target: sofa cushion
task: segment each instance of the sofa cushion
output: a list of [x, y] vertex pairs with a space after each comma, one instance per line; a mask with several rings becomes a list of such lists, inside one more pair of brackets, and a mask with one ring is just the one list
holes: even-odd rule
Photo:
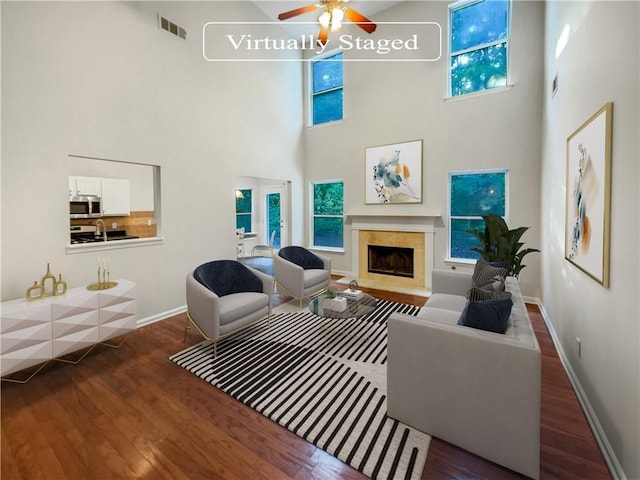
[[196, 268], [193, 275], [196, 280], [220, 297], [231, 294], [242, 292], [255, 292], [262, 293], [264, 288], [261, 280], [245, 266], [238, 262], [233, 260], [218, 260], [203, 264]]
[[330, 273], [328, 270], [318, 269], [305, 269], [303, 274], [304, 282], [304, 289], [314, 287], [330, 280]]
[[437, 293], [430, 296], [425, 306], [440, 309], [454, 311], [458, 314], [463, 310], [466, 304], [466, 300], [464, 296], [451, 294]]
[[436, 308], [425, 306], [420, 309], [416, 316], [418, 318], [429, 321], [439, 323], [450, 325], [456, 325], [460, 315], [459, 311], [455, 311], [446, 309]]
[[324, 262], [317, 256], [305, 248], [297, 246], [288, 246], [279, 250], [278, 255], [283, 258], [301, 267], [306, 270], [309, 269], [324, 269]]
[[513, 302], [511, 299], [505, 299], [469, 302], [463, 311], [457, 324], [469, 327], [502, 334], [506, 331]]
[[269, 297], [266, 293], [246, 292], [227, 295], [220, 299], [220, 325], [225, 325], [255, 312], [263, 308], [268, 308], [269, 302]]
[[472, 286], [482, 288], [486, 290], [504, 291], [504, 279], [507, 273], [507, 270], [502, 263], [490, 263], [481, 258], [477, 260], [472, 277]]
[[466, 299], [472, 302], [477, 301], [491, 300], [494, 299], [512, 299], [512, 294], [507, 291], [495, 291], [491, 289], [485, 289], [477, 287], [473, 287], [467, 292]]

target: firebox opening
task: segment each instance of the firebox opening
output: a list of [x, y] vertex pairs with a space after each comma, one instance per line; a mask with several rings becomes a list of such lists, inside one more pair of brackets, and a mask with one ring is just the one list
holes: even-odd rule
[[414, 270], [413, 266], [414, 260], [414, 248], [395, 247], [372, 245], [368, 245], [368, 271], [373, 273], [412, 278], [414, 277]]

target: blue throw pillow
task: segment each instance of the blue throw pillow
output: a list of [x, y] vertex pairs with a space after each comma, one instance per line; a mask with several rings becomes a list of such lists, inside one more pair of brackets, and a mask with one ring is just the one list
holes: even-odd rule
[[468, 302], [457, 324], [469, 327], [502, 334], [506, 331], [513, 303], [512, 299], [498, 299], [491, 300]]

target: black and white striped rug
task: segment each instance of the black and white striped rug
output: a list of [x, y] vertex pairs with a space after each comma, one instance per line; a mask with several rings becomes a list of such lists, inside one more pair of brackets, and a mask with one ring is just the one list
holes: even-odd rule
[[170, 357], [172, 361], [339, 459], [371, 478], [420, 479], [430, 440], [429, 436], [386, 416], [387, 317], [394, 311], [415, 315], [420, 307], [380, 300], [374, 313], [362, 319], [337, 320], [320, 318], [306, 310], [273, 314], [269, 325], [264, 321], [218, 342], [218, 358], [213, 357], [213, 346], [208, 342], [202, 342]]

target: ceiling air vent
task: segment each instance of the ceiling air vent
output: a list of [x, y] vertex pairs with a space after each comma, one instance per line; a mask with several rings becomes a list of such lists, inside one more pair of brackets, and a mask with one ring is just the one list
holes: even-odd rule
[[186, 30], [165, 18], [159, 15], [158, 14], [160, 28], [161, 28], [183, 39], [186, 39]]

